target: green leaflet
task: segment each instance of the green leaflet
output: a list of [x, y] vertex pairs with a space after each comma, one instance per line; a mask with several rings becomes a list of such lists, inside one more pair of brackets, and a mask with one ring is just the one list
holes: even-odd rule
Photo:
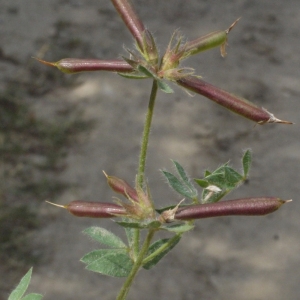
[[22, 298], [22, 300], [38, 300], [42, 299], [43, 296], [39, 294], [34, 293], [30, 293], [32, 294], [29, 294]]
[[116, 223], [123, 227], [127, 228], [144, 229], [151, 229], [149, 228], [155, 229], [160, 227], [161, 225], [162, 224], [158, 221], [142, 222], [133, 222], [121, 221], [117, 221]]
[[128, 250], [124, 249], [97, 249], [99, 250], [94, 250], [88, 253], [81, 258], [80, 261], [88, 265], [100, 259], [109, 254], [114, 253], [121, 253], [126, 254]]
[[204, 178], [200, 179], [193, 179], [199, 186], [203, 188], [202, 197], [202, 203], [210, 203], [218, 201], [234, 189], [238, 187], [242, 182], [246, 180], [250, 168], [251, 162], [251, 153], [248, 149], [243, 156], [242, 162], [243, 166], [243, 174], [241, 174], [231, 167], [227, 163], [218, 167], [214, 172], [205, 171]]
[[136, 72], [128, 73], [124, 73], [118, 72], [117, 74], [125, 78], [130, 79], [145, 79], [149, 77], [141, 73]]
[[203, 179], [194, 179], [194, 180], [200, 187], [205, 188], [209, 186], [209, 184], [207, 180]]
[[32, 268], [29, 269], [29, 270], [24, 276], [19, 283], [17, 287], [13, 290], [8, 299], [9, 300], [21, 300], [19, 299], [26, 300], [37, 300], [42, 299], [43, 296], [39, 294], [32, 293], [27, 295], [23, 298], [22, 297], [26, 291], [29, 285], [31, 278], [32, 272]]
[[243, 168], [244, 172], [244, 175], [245, 179], [247, 177], [250, 170], [251, 165], [252, 161], [252, 155], [250, 150], [248, 150], [250, 149], [246, 150], [243, 156], [242, 161]]
[[183, 167], [176, 161], [172, 160], [173, 164], [174, 163], [176, 170], [178, 174], [181, 179], [190, 190], [195, 194], [197, 194], [197, 191], [191, 183], [191, 181], [188, 176]]
[[138, 65], [137, 70], [141, 73], [145, 74], [148, 77], [152, 78], [157, 79], [157, 76], [145, 67], [141, 65]]
[[[86, 269], [91, 271], [100, 273], [106, 275], [116, 277], [127, 277], [132, 269], [133, 263], [129, 256], [123, 252], [115, 251], [119, 249], [110, 249], [106, 255], [103, 255], [86, 266]], [[91, 258], [93, 254], [88, 253], [83, 259], [87, 261]], [[90, 257], [88, 258], [85, 257], [90, 255]]]
[[125, 248], [127, 247], [121, 239], [117, 236], [111, 232], [103, 228], [99, 227], [91, 227], [86, 229], [82, 232], [88, 235], [93, 239], [103, 244], [113, 248]]
[[163, 91], [165, 93], [174, 93], [173, 89], [166, 83], [162, 80], [161, 79], [157, 79], [158, 86], [162, 92]]
[[170, 186], [177, 192], [185, 197], [192, 199], [196, 199], [198, 194], [197, 190], [196, 190], [184, 169], [178, 162], [174, 161], [172, 161], [176, 169], [179, 178], [178, 178], [174, 175], [171, 173], [166, 171], [162, 171], [162, 172], [166, 178]]
[[156, 74], [152, 73], [150, 70], [145, 67], [141, 65], [140, 64], [137, 68], [137, 69], [140, 73], [145, 74], [145, 76], [155, 79], [157, 82], [159, 89], [166, 93], [174, 93], [174, 92], [167, 83], [166, 84], [163, 80], [156, 76]]
[[[145, 263], [144, 262], [143, 268], [147, 269], [148, 270], [158, 263], [166, 254], [174, 248], [179, 241], [180, 241], [181, 237], [180, 235], [177, 235], [170, 239], [161, 239], [155, 242], [149, 247], [148, 255], [149, 256], [144, 259]], [[157, 255], [152, 255], [156, 253], [157, 251]]]
[[234, 188], [244, 180], [244, 177], [236, 171], [233, 169], [229, 167], [227, 167], [224, 169], [224, 173], [225, 181], [227, 184], [228, 188], [234, 189], [232, 188]]
[[194, 225], [189, 223], [190, 222], [186, 222], [184, 223], [180, 223], [176, 224], [170, 223], [163, 226], [162, 225], [162, 229], [166, 230], [171, 232], [180, 234], [191, 230], [194, 228]]

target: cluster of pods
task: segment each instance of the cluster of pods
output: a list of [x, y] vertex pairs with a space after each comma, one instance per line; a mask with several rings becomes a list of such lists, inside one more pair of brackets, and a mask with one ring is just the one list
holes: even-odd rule
[[[151, 201], [148, 198], [145, 202], [145, 194], [141, 195], [125, 181], [116, 177], [105, 174], [109, 185], [114, 191], [122, 195], [128, 199], [128, 203], [118, 201], [118, 203], [81, 201], [79, 200], [73, 201], [66, 205], [61, 205], [50, 203], [66, 209], [72, 214], [78, 217], [103, 218], [126, 217], [135, 219], [150, 218], [163, 222], [182, 221], [214, 217], [236, 215], [243, 215], [247, 216], [264, 215], [274, 212], [283, 204], [292, 200], [284, 200], [274, 197], [245, 198], [232, 200], [222, 201], [216, 203], [196, 204], [175, 207], [164, 211], [159, 215], [154, 213]], [[142, 209], [147, 209], [148, 214], [140, 214]]]

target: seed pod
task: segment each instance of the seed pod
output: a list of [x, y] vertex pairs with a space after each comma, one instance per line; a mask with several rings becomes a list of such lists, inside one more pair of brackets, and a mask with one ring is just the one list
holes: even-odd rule
[[264, 197], [260, 198], [248, 198], [232, 200], [223, 201], [215, 203], [211, 203], [203, 204], [192, 205], [180, 208], [175, 212], [174, 219], [179, 220], [185, 220], [200, 219], [204, 218], [224, 216], [235, 215], [246, 215], [250, 216], [261, 215], [265, 215], [271, 213], [275, 211], [283, 204], [292, 200], [282, 200], [278, 198], [272, 197]]
[[227, 35], [226, 31], [215, 31], [204, 36], [186, 43], [185, 46], [185, 53], [183, 57], [184, 58], [185, 58], [203, 51], [205, 51], [212, 48], [223, 45], [227, 40]]
[[126, 212], [125, 208], [119, 205], [111, 203], [99, 202], [94, 202], [80, 201], [76, 200], [78, 201], [73, 201], [66, 205], [60, 205], [46, 201], [47, 202], [53, 205], [67, 209], [70, 213], [74, 215], [79, 217], [102, 218], [110, 218], [126, 214]]
[[278, 119], [272, 114], [263, 108], [258, 107], [252, 103], [241, 97], [236, 96], [225, 91], [206, 82], [201, 79], [194, 76], [186, 76], [176, 81], [179, 85], [190, 90], [194, 92], [202, 95], [217, 103], [226, 108], [242, 116], [258, 123], [258, 124], [273, 123], [293, 124], [292, 122], [280, 120]]
[[62, 72], [71, 74], [80, 72], [89, 71], [104, 71], [119, 72], [128, 73], [133, 71], [133, 67], [123, 60], [109, 60], [87, 59], [66, 58], [56, 62], [49, 62], [36, 58], [35, 59], [44, 64], [49, 66], [56, 67]]
[[235, 26], [239, 19], [237, 19], [227, 30], [219, 31], [215, 31], [208, 34], [197, 39], [187, 42], [184, 46], [184, 53], [183, 58], [186, 58], [190, 56], [209, 49], [219, 46], [221, 46], [221, 53], [222, 57], [226, 56], [225, 45], [226, 47], [228, 33], [232, 30], [231, 29]]
[[116, 192], [120, 194], [121, 194], [127, 198], [129, 198], [137, 202], [139, 202], [139, 199], [137, 191], [133, 188], [124, 180], [118, 178], [114, 176], [111, 176], [107, 175], [103, 170], [103, 172], [107, 179], [108, 185]]
[[135, 39], [140, 49], [143, 50], [143, 33], [145, 30], [145, 28], [142, 22], [136, 13], [128, 0], [111, 0], [112, 3], [121, 17], [123, 21]]

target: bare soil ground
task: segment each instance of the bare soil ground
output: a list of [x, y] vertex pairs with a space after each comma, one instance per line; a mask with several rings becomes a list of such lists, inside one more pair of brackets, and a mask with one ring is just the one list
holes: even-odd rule
[[[143, 0], [134, 2], [147, 27], [154, 33], [163, 52], [173, 31], [179, 28], [187, 38], [195, 38], [214, 30], [225, 29], [238, 17], [242, 18], [229, 36], [228, 56], [223, 60], [217, 49], [199, 55], [187, 61], [185, 65], [194, 67], [205, 80], [234, 93], [245, 97], [266, 108], [280, 118], [295, 122], [293, 126], [271, 124], [258, 126], [227, 111], [206, 99], [198, 96], [191, 97], [175, 86], [176, 94], [159, 94], [151, 136], [147, 175], [156, 205], [175, 204], [181, 199], [169, 190], [160, 173], [161, 168], [171, 168], [170, 158], [177, 160], [195, 177], [200, 176], [206, 168], [212, 169], [229, 160], [238, 168], [243, 149], [253, 149], [253, 166], [249, 182], [230, 196], [234, 198], [248, 196], [274, 196], [295, 200], [268, 217], [227, 217], [198, 221], [196, 229], [184, 236], [182, 242], [153, 271], [141, 271], [128, 299], [168, 299], [179, 300], [197, 299], [266, 300], [299, 299], [300, 234], [299, 201], [300, 145], [299, 126], [300, 4], [299, 0], [273, 1], [246, 0], [220, 1], [174, 0], [170, 1]], [[95, 120], [95, 127], [82, 138], [79, 146], [70, 150], [67, 156], [67, 168], [57, 176], [73, 185], [54, 202], [64, 204], [76, 199], [109, 201], [113, 194], [107, 186], [102, 170], [131, 182], [135, 178], [142, 125], [151, 83], [147, 81], [131, 81], [106, 72], [75, 75], [76, 85], [44, 85], [33, 88], [48, 89], [31, 99], [32, 105], [38, 115], [48, 117], [64, 102], [78, 106], [84, 111], [84, 120]], [[0, 69], [1, 87], [18, 72], [26, 80], [29, 65], [35, 64], [29, 57], [41, 55], [47, 60], [58, 60], [65, 57], [115, 58], [124, 53], [123, 44], [131, 48], [132, 39], [109, 1], [54, 0], [46, 1], [2, 0], [0, 4]], [[35, 266], [30, 290], [44, 294], [46, 299], [66, 300], [71, 299], [113, 299], [122, 281], [86, 271], [79, 260], [85, 253], [98, 246], [81, 234], [82, 230], [93, 225], [103, 226], [117, 233], [121, 230], [111, 221], [74, 218], [66, 212], [45, 204], [41, 206], [40, 215], [46, 220], [44, 226], [32, 236], [32, 244], [43, 242], [45, 261]], [[48, 68], [39, 65], [38, 70], [41, 78]]]

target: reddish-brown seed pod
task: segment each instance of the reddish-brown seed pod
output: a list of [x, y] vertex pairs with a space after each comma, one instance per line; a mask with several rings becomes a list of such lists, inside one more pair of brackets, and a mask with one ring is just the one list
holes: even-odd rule
[[275, 211], [283, 204], [292, 200], [282, 200], [278, 198], [272, 197], [262, 197], [260, 198], [249, 198], [230, 200], [213, 203], [202, 204], [192, 205], [180, 208], [175, 212], [174, 219], [179, 220], [186, 220], [199, 219], [213, 217], [225, 216], [236, 215], [253, 216], [258, 215], [265, 215], [271, 213]]
[[97, 71], [105, 71], [116, 72], [129, 73], [133, 71], [133, 67], [123, 60], [108, 60], [88, 59], [66, 58], [61, 60], [57, 62], [49, 62], [36, 58], [35, 59], [44, 64], [49, 66], [56, 67], [62, 72], [71, 74], [80, 72]]
[[258, 107], [252, 103], [241, 97], [236, 96], [225, 91], [206, 82], [201, 79], [194, 76], [187, 76], [177, 80], [177, 83], [181, 86], [190, 90], [194, 92], [202, 95], [234, 112], [259, 124], [270, 123], [275, 123], [292, 124], [292, 122], [279, 120], [272, 114], [263, 108]]
[[77, 201], [73, 201], [66, 205], [60, 205], [46, 201], [47, 202], [53, 205], [67, 209], [70, 213], [74, 215], [79, 217], [102, 218], [110, 218], [126, 214], [126, 212], [125, 208], [119, 205], [113, 203], [97, 202], [92, 202], [76, 200]]
[[143, 34], [145, 30], [145, 28], [142, 22], [136, 13], [134, 9], [128, 0], [111, 0], [112, 3], [121, 17], [123, 21], [135, 39], [140, 49], [143, 50]]
[[107, 175], [103, 170], [103, 172], [107, 179], [108, 185], [116, 192], [120, 194], [121, 194], [127, 198], [129, 197], [131, 199], [137, 202], [139, 202], [139, 199], [137, 191], [128, 184], [125, 180], [117, 178], [118, 177]]

